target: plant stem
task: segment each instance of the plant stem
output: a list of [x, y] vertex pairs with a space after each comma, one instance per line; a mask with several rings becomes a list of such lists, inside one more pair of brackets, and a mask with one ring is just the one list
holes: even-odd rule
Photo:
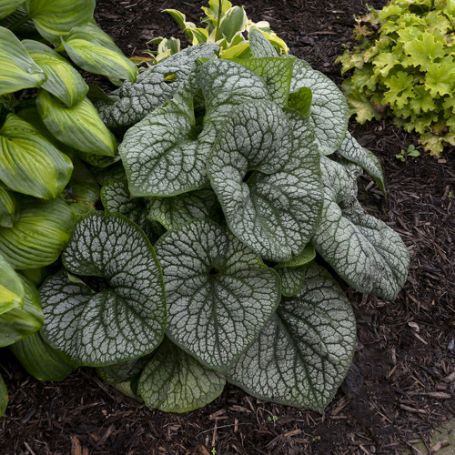
[[219, 36], [219, 30], [221, 21], [222, 13], [222, 0], [219, 0], [218, 3], [218, 13], [216, 29], [215, 36], [217, 41], [220, 37]]

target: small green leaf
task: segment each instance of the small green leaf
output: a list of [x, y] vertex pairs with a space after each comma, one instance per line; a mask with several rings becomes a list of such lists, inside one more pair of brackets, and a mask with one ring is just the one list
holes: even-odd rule
[[287, 109], [293, 112], [297, 113], [304, 118], [308, 118], [310, 116], [312, 103], [313, 94], [311, 89], [306, 87], [302, 87], [297, 91], [290, 94], [288, 100]]
[[0, 96], [6, 94], [15, 92], [24, 89], [38, 87], [46, 80], [46, 76], [42, 70], [32, 59], [23, 45], [9, 29], [0, 26], [0, 66], [1, 70], [0, 79]]
[[138, 73], [137, 66], [123, 54], [121, 50], [116, 46], [113, 40], [94, 23], [89, 23], [82, 26], [73, 28], [69, 34], [62, 39], [63, 45], [67, 54], [74, 63], [84, 70], [92, 73], [106, 76], [115, 84], [119, 85], [121, 80], [135, 81]]
[[68, 156], [62, 153], [33, 126], [14, 114], [9, 114], [3, 126], [0, 130], [0, 180], [12, 190], [42, 199], [54, 199], [62, 192], [70, 179], [73, 167], [71, 160]]
[[173, 198], [150, 199], [148, 202], [148, 219], [159, 222], [162, 226], [168, 230], [174, 230], [194, 221], [208, 219], [214, 219], [218, 210], [219, 206], [216, 196], [210, 189], [202, 189], [197, 191], [186, 193]]
[[12, 193], [9, 191], [7, 189], [4, 185], [0, 184], [0, 227], [6, 227], [8, 228], [13, 226], [14, 219], [16, 210], [16, 200]]
[[23, 306], [11, 310], [0, 315], [0, 347], [8, 346], [18, 341], [25, 336], [31, 335], [39, 330], [43, 323], [43, 313], [40, 304], [39, 293], [35, 286], [27, 279], [18, 275], [24, 290]]
[[243, 242], [264, 258], [277, 262], [285, 261], [300, 253], [311, 239], [318, 222], [322, 200], [319, 159], [319, 154], [315, 146], [313, 134], [309, 125], [298, 116], [285, 114], [275, 104], [265, 101], [257, 101], [232, 110], [231, 118], [225, 121], [223, 130], [219, 134], [208, 164], [208, 168], [211, 184], [221, 204], [230, 230]]
[[68, 240], [74, 223], [73, 215], [67, 204], [60, 199], [43, 202], [28, 198], [21, 202], [16, 221], [12, 228], [0, 228], [0, 252], [13, 267], [20, 270], [38, 268], [49, 265], [56, 261]]
[[299, 296], [282, 302], [276, 314], [261, 333], [259, 337], [241, 357], [230, 372], [228, 380], [258, 398], [322, 412], [332, 399], [343, 380], [351, 363], [356, 343], [356, 333], [355, 318], [350, 305], [339, 286], [323, 268], [313, 265], [306, 269], [305, 287]]
[[308, 244], [303, 251], [291, 259], [287, 261], [279, 263], [277, 268], [297, 268], [307, 264], [312, 261], [316, 258], [316, 250], [312, 244]]
[[0, 417], [2, 417], [5, 413], [8, 403], [8, 391], [5, 383], [1, 374], [0, 375]]
[[372, 152], [361, 146], [351, 134], [347, 133], [346, 137], [337, 153], [342, 157], [351, 162], [362, 167], [378, 186], [383, 191], [385, 191], [385, 187], [384, 176], [381, 164], [379, 160]]
[[100, 118], [97, 111], [89, 99], [85, 98], [79, 103], [70, 108], [66, 107], [56, 98], [44, 91], [40, 91], [37, 98], [37, 108], [44, 123], [51, 133], [60, 141], [66, 145], [82, 152], [97, 155], [107, 156], [111, 157], [115, 155], [116, 147], [116, 139], [106, 127]]
[[261, 57], [259, 58], [268, 57], [278, 57], [278, 53], [275, 49], [273, 45], [269, 42], [261, 31], [256, 28], [252, 28], [249, 33], [248, 39], [249, 39], [251, 51], [254, 57]]
[[2, 19], [11, 14], [21, 5], [26, 1], [24, 0], [2, 0], [2, 2], [0, 5], [0, 19]]
[[62, 381], [79, 366], [67, 356], [61, 352], [54, 349], [45, 342], [39, 333], [34, 334], [26, 337], [11, 346], [11, 350], [17, 359], [28, 373], [35, 378], [41, 381]]
[[230, 43], [237, 33], [245, 31], [248, 19], [246, 14], [244, 8], [240, 6], [235, 6], [230, 8], [223, 17], [220, 23], [219, 31], [225, 39]]
[[136, 225], [119, 215], [105, 215], [98, 213], [81, 220], [75, 228], [71, 240], [62, 257], [64, 266], [72, 273], [87, 277], [94, 277], [91, 282], [97, 282], [96, 278], [102, 278], [105, 283], [98, 292], [75, 277], [69, 276], [63, 271], [49, 278], [41, 288], [41, 299], [45, 315], [44, 336], [49, 343], [83, 365], [94, 366], [104, 366], [128, 361], [152, 352], [162, 342], [166, 324], [166, 312], [161, 271], [152, 246], [144, 234]]
[[145, 367], [139, 380], [138, 393], [150, 409], [157, 409], [163, 412], [184, 413], [203, 407], [213, 401], [222, 393], [226, 380], [221, 376], [203, 366], [193, 358], [166, 340]]
[[264, 266], [256, 255], [221, 228], [214, 224], [206, 222], [198, 222], [184, 226], [181, 230], [170, 231], [160, 238], [157, 244], [158, 257], [163, 268], [169, 315], [168, 335], [170, 339], [205, 365], [215, 370], [226, 370], [229, 366], [248, 346], [255, 338], [273, 313], [280, 298], [278, 277], [274, 271]]
[[4, 257], [0, 253], [0, 316], [16, 308], [23, 308], [24, 290], [23, 284], [18, 275]]
[[[170, 99], [186, 85], [190, 76], [196, 67], [197, 60], [204, 57], [211, 58], [218, 49], [218, 46], [211, 44], [202, 46], [190, 47], [170, 57], [160, 64], [154, 65], [140, 73], [134, 85], [127, 81], [118, 89], [113, 92], [109, 102], [101, 100], [96, 103], [102, 118], [110, 128], [130, 126], [138, 122], [165, 102]], [[167, 80], [170, 74], [174, 75], [172, 80]]]
[[40, 67], [44, 72], [47, 78], [41, 87], [56, 97], [68, 107], [70, 107], [82, 101], [88, 93], [89, 88], [82, 77], [72, 66], [69, 62], [52, 49], [44, 44], [33, 40], [25, 40], [22, 42], [32, 58]]
[[305, 62], [301, 60], [297, 60], [294, 67], [294, 75], [291, 87], [291, 92], [296, 92], [303, 87], [310, 88], [313, 95], [310, 119], [315, 129], [317, 143], [321, 154], [325, 155], [329, 155], [335, 152], [341, 145], [346, 135], [348, 123], [348, 106], [345, 97], [335, 84], [327, 77], [318, 71], [314, 70]]
[[96, 0], [27, 0], [26, 5], [28, 16], [32, 19], [37, 30], [45, 39], [55, 44], [59, 44], [60, 37], [69, 33], [73, 28], [86, 23], [92, 20], [96, 4]]

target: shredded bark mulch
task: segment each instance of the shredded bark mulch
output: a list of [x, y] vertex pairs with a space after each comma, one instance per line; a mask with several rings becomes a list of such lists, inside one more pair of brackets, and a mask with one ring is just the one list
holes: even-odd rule
[[[426, 156], [401, 162], [394, 157], [416, 139], [385, 122], [376, 122], [363, 127], [353, 126], [355, 136], [381, 158], [386, 174], [388, 195], [386, 200], [367, 178], [360, 181], [363, 202], [371, 213], [383, 219], [402, 235], [412, 254], [412, 265], [407, 285], [394, 303], [385, 302], [373, 297], [350, 294], [358, 321], [358, 347], [354, 364], [336, 398], [323, 415], [261, 402], [234, 387], [228, 387], [221, 397], [205, 409], [181, 416], [152, 412], [103, 384], [90, 370], [80, 370], [62, 383], [40, 383], [27, 376], [4, 351], [6, 369], [2, 372], [10, 388], [11, 401], [6, 418], [0, 420], [0, 455], [67, 454], [77, 455], [214, 454], [334, 454], [338, 455], [399, 454], [418, 436], [427, 440], [431, 429], [455, 414], [455, 150], [447, 151], [439, 161]], [[365, 12], [365, 2], [358, 0], [243, 0], [247, 13], [255, 20], [268, 19], [276, 31], [287, 40], [294, 54], [302, 57], [337, 81], [341, 80], [334, 59], [351, 39], [353, 15]], [[177, 8], [185, 11], [191, 20], [197, 20], [202, 1], [98, 0], [98, 20], [105, 30], [112, 35], [127, 54], [141, 54], [147, 40], [160, 35], [178, 35], [177, 29], [169, 18], [159, 12], [165, 8]], [[378, 0], [368, 2], [377, 7], [385, 2]]]

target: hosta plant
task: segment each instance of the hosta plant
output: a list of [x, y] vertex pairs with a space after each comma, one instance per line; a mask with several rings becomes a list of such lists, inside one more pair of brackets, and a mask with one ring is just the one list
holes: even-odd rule
[[343, 88], [358, 122], [363, 123], [374, 118], [379, 119], [386, 115], [394, 118], [395, 122], [409, 132], [414, 131], [419, 134], [422, 146], [434, 156], [439, 156], [445, 146], [455, 146], [455, 54], [454, 50], [455, 16], [455, 3], [451, 0], [420, 0], [414, 1], [392, 0], [381, 10], [370, 9], [367, 15], [358, 18], [354, 36], [358, 43], [338, 59], [342, 64], [343, 73], [350, 72], [349, 78], [344, 82]]
[[[209, 0], [206, 6], [202, 7], [204, 15], [201, 21], [203, 26], [198, 26], [192, 22], [187, 21], [185, 14], [178, 10], [172, 9], [167, 9], [163, 11], [171, 16], [193, 46], [210, 43], [219, 45], [220, 55], [223, 58], [231, 58], [251, 56], [249, 41], [249, 34], [252, 29], [260, 30], [262, 34], [277, 50], [281, 54], [287, 54], [289, 49], [285, 41], [272, 31], [268, 22], [264, 21], [256, 23], [248, 18], [243, 6], [233, 6], [229, 0]], [[156, 51], [148, 52], [158, 63], [181, 50], [181, 43], [179, 39], [173, 37], [169, 38], [157, 37], [149, 43], [157, 47]]]
[[408, 251], [398, 235], [383, 222], [367, 214], [357, 199], [357, 178], [364, 169], [383, 189], [384, 183], [380, 162], [347, 132], [348, 108], [345, 98], [333, 82], [301, 59], [280, 55], [259, 30], [250, 31], [250, 55], [242, 59], [220, 58], [216, 43], [190, 47], [141, 72], [135, 83], [127, 82], [96, 104], [106, 125], [124, 133], [119, 149], [122, 165], [108, 166], [99, 177], [103, 210], [83, 217], [78, 223], [62, 256], [63, 269], [46, 279], [40, 290], [45, 322], [40, 335], [50, 348], [65, 354], [70, 364], [95, 367], [100, 377], [124, 393], [143, 401], [149, 408], [183, 413], [203, 406], [220, 395], [227, 381], [262, 399], [320, 411], [332, 400], [350, 365], [356, 344], [356, 326], [353, 311], [343, 289], [348, 285], [359, 292], [370, 293], [384, 299], [393, 299], [405, 282], [409, 260]]

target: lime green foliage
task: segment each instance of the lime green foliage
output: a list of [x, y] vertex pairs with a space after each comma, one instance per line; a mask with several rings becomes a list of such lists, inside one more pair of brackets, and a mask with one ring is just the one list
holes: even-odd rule
[[[163, 11], [170, 15], [180, 27], [192, 45], [211, 43], [217, 44], [220, 48], [220, 57], [225, 58], [233, 58], [251, 56], [250, 45], [248, 40], [250, 32], [254, 29], [259, 30], [268, 41], [276, 50], [278, 54], [287, 54], [289, 49], [285, 42], [270, 28], [270, 24], [265, 21], [255, 23], [248, 18], [243, 6], [233, 6], [229, 0], [209, 0], [207, 6], [202, 7], [204, 14], [202, 21], [202, 27], [188, 21], [183, 13], [174, 9], [167, 9]], [[181, 47], [180, 39], [172, 38], [164, 38], [160, 37], [149, 42], [157, 47], [157, 52], [150, 52], [156, 61], [160, 61], [180, 51]]]
[[424, 148], [434, 156], [440, 155], [446, 145], [455, 145], [455, 2], [451, 0], [393, 0], [381, 10], [371, 9], [367, 15], [356, 19], [355, 38], [359, 43], [351, 50], [347, 50], [338, 60], [342, 65], [342, 73], [352, 71], [350, 77], [344, 82], [343, 87], [357, 121], [361, 123], [390, 114], [398, 125], [410, 132], [415, 130], [420, 136], [420, 141]]

